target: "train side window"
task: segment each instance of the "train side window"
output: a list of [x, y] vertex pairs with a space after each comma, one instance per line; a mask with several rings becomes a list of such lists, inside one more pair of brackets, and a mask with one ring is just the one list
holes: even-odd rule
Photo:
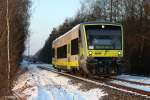
[[55, 57], [55, 50], [56, 49], [52, 48], [52, 57]]
[[67, 45], [64, 45], [64, 46], [57, 48], [57, 58], [67, 58]]
[[71, 55], [75, 55], [79, 53], [78, 40], [78, 38], [75, 38], [77, 39], [71, 40]]

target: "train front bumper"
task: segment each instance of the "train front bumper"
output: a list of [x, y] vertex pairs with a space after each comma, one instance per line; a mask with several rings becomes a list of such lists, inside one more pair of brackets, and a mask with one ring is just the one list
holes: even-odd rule
[[105, 74], [116, 74], [117, 72], [117, 61], [111, 58], [107, 58], [95, 57], [91, 58], [93, 57], [89, 57], [88, 59], [87, 57], [86, 64], [87, 68], [90, 73], [95, 74], [100, 74], [98, 75]]

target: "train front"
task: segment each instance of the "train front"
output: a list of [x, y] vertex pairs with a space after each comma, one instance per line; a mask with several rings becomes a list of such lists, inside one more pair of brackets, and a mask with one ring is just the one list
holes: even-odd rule
[[86, 66], [89, 72], [93, 74], [104, 75], [108, 75], [117, 74], [119, 71], [119, 59], [123, 57], [123, 30], [121, 25], [113, 24], [94, 24], [96, 25], [89, 24], [85, 24], [84, 27], [84, 32], [86, 43], [85, 41], [87, 52]]

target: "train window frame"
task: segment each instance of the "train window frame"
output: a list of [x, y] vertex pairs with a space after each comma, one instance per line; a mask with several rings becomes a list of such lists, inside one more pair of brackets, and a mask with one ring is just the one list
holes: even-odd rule
[[[59, 59], [63, 58], [67, 58], [67, 45], [63, 45], [63, 46], [57, 48], [57, 58]], [[62, 51], [63, 51], [63, 52], [62, 53]]]
[[79, 38], [74, 38], [76, 39], [71, 40], [71, 55], [75, 55], [79, 54], [79, 43], [78, 42]]

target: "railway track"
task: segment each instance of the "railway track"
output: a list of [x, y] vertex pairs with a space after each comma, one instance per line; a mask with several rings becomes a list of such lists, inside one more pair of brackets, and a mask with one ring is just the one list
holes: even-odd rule
[[[120, 88], [127, 90], [129, 90], [142, 95], [150, 97], [150, 92], [142, 90], [132, 87], [130, 87], [126, 86], [113, 83], [110, 82], [106, 83], [115, 87]], [[118, 81], [128, 83], [130, 84], [141, 85], [141, 83], [135, 82], [124, 80], [117, 79], [112, 79], [114, 80], [118, 80], [116, 81], [120, 80]], [[142, 85], [143, 85], [143, 84], [142, 83]]]
[[122, 79], [116, 78], [111, 77], [110, 79], [121, 81], [122, 81], [134, 84], [140, 85], [149, 86], [150, 88], [150, 84], [138, 82], [126, 80]]
[[121, 79], [113, 78], [101, 78], [103, 79], [99, 78], [100, 79], [96, 78], [91, 79], [93, 78], [87, 78], [77, 75], [71, 74], [64, 72], [59, 72], [56, 70], [55, 69], [53, 70], [46, 68], [45, 68], [41, 66], [37, 66], [42, 69], [48, 70], [55, 73], [60, 74], [64, 76], [70, 77], [76, 79], [90, 83], [106, 87], [120, 91], [127, 93], [133, 94], [135, 95], [142, 96], [148, 98], [150, 98], [150, 92], [145, 91], [133, 88], [120, 85], [113, 83], [109, 82], [113, 80], [118, 80], [124, 82], [132, 83], [133, 84], [144, 85], [149, 86], [149, 84], [147, 84], [136, 82], [129, 81]]

